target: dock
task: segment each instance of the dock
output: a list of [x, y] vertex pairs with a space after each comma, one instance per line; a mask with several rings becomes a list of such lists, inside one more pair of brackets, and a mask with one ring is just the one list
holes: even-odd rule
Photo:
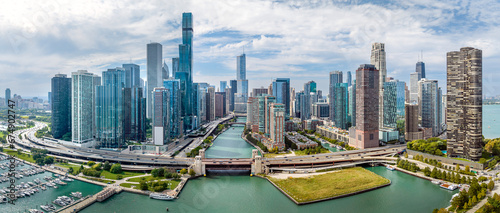
[[69, 205], [55, 211], [55, 212], [59, 213], [67, 213], [78, 212], [96, 202], [101, 202], [112, 196], [121, 192], [123, 188], [119, 187], [116, 187], [110, 186], [103, 189], [103, 190], [98, 193], [94, 195], [89, 195], [85, 197], [78, 200], [72, 204]]

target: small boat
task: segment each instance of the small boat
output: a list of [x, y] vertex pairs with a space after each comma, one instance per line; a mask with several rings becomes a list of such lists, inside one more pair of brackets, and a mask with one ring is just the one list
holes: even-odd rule
[[396, 169], [392, 166], [386, 166], [386, 170], [387, 169], [392, 171]]
[[42, 211], [35, 209], [29, 209], [29, 213], [44, 213]]
[[78, 198], [82, 198], [82, 193], [80, 192], [71, 192], [71, 196]]
[[442, 188], [447, 189], [452, 191], [458, 188], [458, 186], [453, 184], [450, 184], [444, 183], [439, 186]]
[[152, 193], [148, 196], [153, 199], [164, 200], [172, 200], [175, 198], [171, 196], [166, 194], [160, 193]]
[[48, 212], [51, 212], [56, 210], [56, 207], [55, 206], [51, 204], [46, 204], [48, 205], [41, 205], [40, 208]]

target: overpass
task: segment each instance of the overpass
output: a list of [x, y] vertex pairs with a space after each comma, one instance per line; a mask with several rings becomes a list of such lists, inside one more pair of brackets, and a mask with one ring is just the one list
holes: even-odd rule
[[241, 122], [229, 122], [227, 123], [231, 125], [234, 124], [239, 124], [244, 125], [247, 123]]

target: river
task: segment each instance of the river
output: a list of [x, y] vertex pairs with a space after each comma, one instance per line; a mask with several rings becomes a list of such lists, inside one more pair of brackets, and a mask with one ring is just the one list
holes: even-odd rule
[[[381, 166], [377, 167], [366, 168], [392, 181], [391, 186], [349, 197], [300, 206], [295, 204], [285, 196], [266, 180], [256, 177], [251, 177], [247, 175], [237, 175], [209, 176], [191, 180], [185, 186], [178, 199], [174, 201], [165, 201], [153, 200], [146, 196], [131, 193], [123, 192], [101, 203], [97, 203], [83, 210], [84, 213], [103, 212], [131, 212], [159, 212], [165, 212], [167, 206], [171, 212], [311, 212], [369, 212], [373, 213], [392, 212], [407, 212], [411, 213], [430, 212], [435, 208], [447, 207], [452, 195], [458, 191], [453, 192], [440, 188], [428, 181], [397, 171], [390, 171]], [[214, 141], [214, 145], [206, 151], [206, 156], [212, 158], [235, 158], [250, 157], [253, 147], [240, 138], [243, 127], [231, 128], [223, 133]]]

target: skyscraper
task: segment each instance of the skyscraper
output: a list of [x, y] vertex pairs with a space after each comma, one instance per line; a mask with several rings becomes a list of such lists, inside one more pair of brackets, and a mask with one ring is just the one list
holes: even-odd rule
[[330, 111], [329, 109], [330, 116], [329, 116], [331, 121], [334, 121], [335, 119], [335, 104], [336, 106], [335, 100], [336, 102], [335, 93], [335, 85], [338, 83], [342, 83], [343, 81], [343, 75], [341, 71], [331, 71], [329, 75], [329, 99]]
[[215, 116], [217, 118], [223, 118], [226, 114], [226, 93], [224, 92], [215, 92], [214, 100]]
[[99, 141], [99, 146], [101, 147], [116, 148], [124, 145], [124, 130], [123, 123], [124, 119], [123, 114], [124, 101], [123, 96], [123, 90], [125, 83], [125, 70], [120, 67], [115, 68], [102, 72], [102, 86], [96, 86], [96, 140]]
[[163, 61], [162, 74], [162, 80], [164, 79], [168, 79], [170, 77], [169, 74], [169, 70], [168, 65], [164, 62]]
[[288, 120], [290, 116], [290, 78], [276, 78], [272, 83], [273, 90], [272, 93], [275, 98], [276, 96], [276, 103], [280, 103], [284, 104], [285, 108], [285, 119]]
[[268, 88], [260, 87], [262, 88], [253, 88], [252, 93], [251, 97], [252, 95], [252, 97], [256, 97], [260, 96], [264, 94], [268, 94]]
[[347, 80], [346, 78], [347, 82], [346, 82], [348, 85], [349, 88], [352, 84], [352, 76], [350, 71], [347, 71]]
[[52, 125], [51, 129], [53, 138], [60, 139], [65, 134], [71, 132], [71, 78], [67, 78], [67, 75], [63, 74], [56, 74], [51, 80], [51, 102], [52, 115], [51, 117], [52, 121]]
[[145, 105], [146, 101], [143, 97], [143, 91], [141, 87], [135, 87], [131, 88], [122, 88], [123, 94], [123, 132], [125, 140], [141, 141], [145, 141], [145, 124], [146, 120], [145, 113]]
[[176, 58], [172, 58], [172, 75], [175, 76], [175, 73], [179, 71], [179, 57], [174, 57]]
[[356, 126], [356, 80], [354, 80], [352, 85], [348, 88], [349, 94], [348, 102], [349, 104], [349, 108], [348, 117], [350, 124], [351, 122], [351, 126]]
[[93, 117], [93, 108], [94, 92], [93, 85], [94, 79], [93, 74], [88, 72], [85, 70], [79, 70], [76, 72], [72, 72], [72, 81], [71, 90], [72, 94], [71, 98], [72, 128], [72, 141], [75, 145], [80, 146], [87, 146], [87, 143], [93, 141], [93, 123], [92, 125]]
[[192, 71], [193, 59], [193, 22], [192, 13], [182, 13], [182, 44], [179, 45], [179, 70], [175, 74], [175, 78], [180, 80], [181, 112], [181, 116], [183, 117], [184, 129], [193, 129], [193, 120], [194, 116], [193, 109], [194, 109], [193, 104], [193, 75]]
[[237, 92], [235, 95], [235, 107], [234, 111], [239, 112], [246, 113], [246, 109], [248, 96], [248, 81], [246, 78], [246, 56], [247, 55], [243, 54], [239, 56], [237, 56]]
[[419, 81], [419, 105], [422, 121], [421, 126], [425, 128], [432, 128], [432, 136], [434, 137], [439, 135], [441, 126], [440, 116], [441, 98], [439, 94], [438, 80], [429, 80], [424, 78]]
[[235, 108], [234, 109], [235, 103], [235, 95], [237, 92], [237, 80], [230, 80], [230, 86], [231, 88], [229, 100], [229, 111], [233, 112]]
[[405, 140], [410, 141], [421, 139], [423, 138], [423, 133], [418, 131], [418, 105], [414, 104], [411, 104], [407, 103], [409, 104], [405, 104]]
[[398, 120], [404, 119], [405, 107], [405, 83], [401, 81], [396, 80], [392, 80], [388, 82], [384, 82], [384, 89], [383, 93], [384, 97], [383, 101], [384, 101], [383, 107], [384, 107], [383, 123], [383, 127], [396, 128]]
[[353, 146], [363, 149], [367, 148], [378, 147], [379, 143], [379, 102], [379, 79], [380, 81], [379, 72], [374, 65], [368, 64], [363, 64], [356, 70], [356, 123], [355, 134], [353, 142]]
[[387, 71], [386, 68], [386, 59], [385, 44], [383, 43], [373, 43], [372, 45], [371, 56], [371, 64], [374, 65], [377, 70], [379, 70], [379, 103], [379, 127], [383, 126], [383, 93], [383, 85], [386, 80]]
[[152, 92], [154, 88], [161, 86], [162, 78], [162, 45], [156, 42], [147, 44], [147, 118], [152, 118]]
[[285, 146], [284, 139], [284, 135], [285, 113], [285, 108], [284, 110], [285, 105], [278, 103], [274, 103], [270, 104], [270, 119], [269, 123], [270, 129], [269, 136], [272, 148], [277, 148], [280, 150], [284, 150]]
[[7, 88], [5, 91], [5, 104], [8, 105], [10, 104], [8, 102], [11, 98], [11, 92], [10, 88]]
[[447, 151], [449, 156], [459, 156], [474, 160], [479, 160], [482, 155], [482, 51], [471, 47], [464, 47], [457, 51], [447, 52], [447, 101], [446, 113], [447, 135], [448, 140], [447, 145]]
[[272, 116], [271, 111], [272, 104], [277, 103], [276, 101], [277, 101], [275, 96], [271, 96], [267, 95], [269, 96], [263, 96], [264, 100], [263, 108], [264, 112], [264, 131], [267, 137], [268, 136], [269, 138], [270, 132], [271, 131], [270, 128], [271, 128], [270, 117]]
[[416, 73], [420, 74], [419, 75], [419, 81], [422, 78], [426, 78], [425, 71], [425, 63], [421, 61], [418, 61], [416, 64]]
[[170, 94], [169, 90], [162, 87], [154, 88], [153, 93], [153, 139], [154, 145], [163, 145], [167, 144], [170, 140], [170, 116], [169, 118], [170, 112], [169, 113], [170, 107], [168, 107], [170, 100]]
[[169, 102], [164, 106], [169, 108], [168, 112], [169, 124], [169, 132], [170, 130], [169, 136], [173, 138], [178, 137], [182, 134], [182, 127], [180, 126], [181, 120], [181, 107], [180, 102], [181, 104], [180, 95], [180, 80], [178, 79], [169, 78], [163, 80], [163, 87], [168, 90], [169, 96]]
[[410, 100], [407, 102], [415, 104], [418, 103], [419, 96], [418, 95], [418, 81], [420, 80], [419, 75], [417, 72], [414, 72], [410, 74]]
[[218, 91], [223, 92], [225, 92], [225, 90], [227, 86], [227, 81], [220, 81], [220, 90]]
[[122, 66], [125, 70], [125, 87], [127, 88], [138, 87], [142, 87], [140, 83], [140, 66], [136, 64], [123, 64]]
[[207, 118], [206, 119], [207, 121], [211, 121], [215, 120], [215, 88], [210, 86], [211, 87], [207, 87], [206, 102], [206, 114]]
[[312, 104], [316, 102], [317, 102], [316, 87], [316, 82], [312, 81], [310, 81], [304, 84], [304, 92], [301, 102], [300, 100], [300, 105], [301, 109], [300, 110], [301, 114], [300, 116], [301, 120], [306, 120], [311, 118], [312, 112]]
[[349, 128], [348, 123], [348, 90], [347, 83], [336, 83], [334, 86], [334, 96], [333, 96], [335, 99], [334, 103], [335, 103], [334, 109], [335, 113], [334, 118], [335, 126], [341, 129], [345, 129], [345, 130]]

